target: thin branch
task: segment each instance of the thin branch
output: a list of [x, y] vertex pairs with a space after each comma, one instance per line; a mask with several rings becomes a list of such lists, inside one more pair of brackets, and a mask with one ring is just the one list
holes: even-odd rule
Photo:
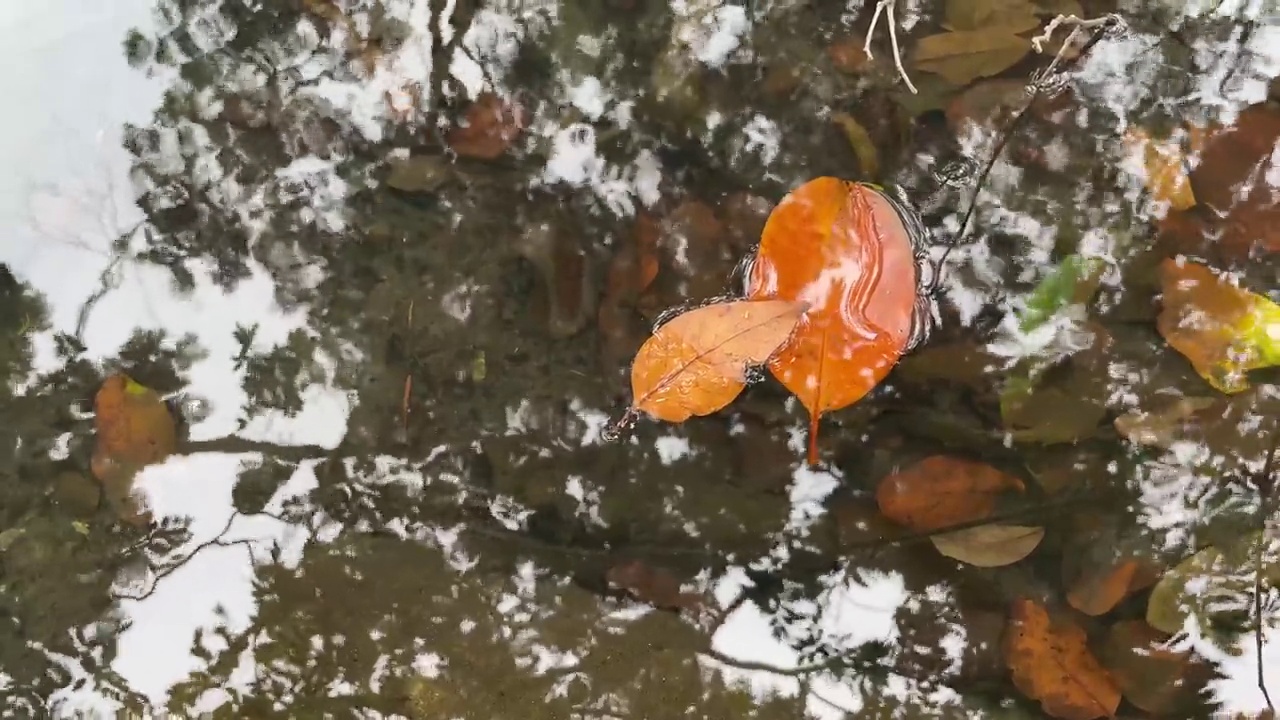
[[1061, 26], [1068, 26], [1072, 28], [1060, 47], [1049, 67], [1044, 71], [1046, 75], [1052, 73], [1063, 59], [1069, 48], [1083, 35], [1084, 31], [1099, 28], [1108, 29], [1118, 27], [1124, 27], [1125, 23], [1122, 17], [1113, 13], [1091, 19], [1083, 19], [1075, 15], [1059, 15], [1047, 24], [1041, 34], [1031, 39], [1031, 43], [1035, 51], [1042, 54], [1044, 50], [1043, 45], [1049, 41], [1057, 28]]
[[885, 15], [889, 31], [893, 56], [896, 70], [912, 94], [918, 94], [918, 90], [912, 82], [903, 65], [896, 32], [895, 8], [897, 0], [879, 0], [867, 33], [863, 48], [868, 60], [874, 59], [871, 49], [871, 41], [882, 14]]
[[1273, 717], [1275, 708], [1266, 683], [1263, 663], [1262, 600], [1263, 548], [1265, 543], [1267, 518], [1269, 514], [1268, 508], [1274, 486], [1272, 477], [1277, 449], [1280, 444], [1280, 427], [1273, 423], [1272, 430], [1273, 440], [1262, 469], [1256, 483], [1260, 493], [1259, 513], [1259, 532], [1255, 548], [1254, 619], [1254, 637], [1255, 643], [1257, 684]]
[[212, 538], [197, 545], [180, 558], [169, 563], [159, 570], [152, 564], [149, 569], [154, 573], [147, 589], [143, 592], [137, 594], [123, 593], [112, 593], [113, 599], [142, 601], [154, 594], [163, 579], [184, 566], [197, 555], [208, 548], [216, 546], [225, 547], [240, 545], [244, 546], [252, 556], [252, 550], [253, 540], [247, 538], [228, 542], [223, 539], [230, 530], [235, 520], [241, 513], [232, 512], [222, 530]]

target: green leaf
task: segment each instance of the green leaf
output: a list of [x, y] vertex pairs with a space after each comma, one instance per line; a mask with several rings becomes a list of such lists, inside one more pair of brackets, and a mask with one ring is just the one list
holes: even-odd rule
[[1019, 312], [1020, 328], [1023, 332], [1029, 332], [1042, 325], [1060, 311], [1072, 305], [1088, 302], [1098, 290], [1106, 264], [1101, 258], [1074, 254], [1069, 256], [1056, 268], [1043, 278], [1039, 284], [1026, 299], [1024, 308]]

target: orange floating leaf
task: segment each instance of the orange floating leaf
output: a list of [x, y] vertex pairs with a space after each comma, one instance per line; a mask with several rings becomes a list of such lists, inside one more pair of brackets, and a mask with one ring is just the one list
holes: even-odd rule
[[875, 188], [824, 176], [806, 183], [787, 195], [771, 213], [749, 276], [748, 298], [802, 301], [809, 307], [791, 342], [769, 362], [770, 372], [800, 400], [811, 416], [808, 460], [817, 463], [817, 428], [821, 414], [856, 403], [889, 374], [910, 340], [916, 297], [917, 271], [909, 232], [892, 202]]
[[467, 111], [464, 123], [457, 125], [450, 130], [446, 139], [450, 148], [460, 156], [489, 160], [499, 157], [511, 147], [527, 123], [527, 116], [523, 107], [516, 102], [505, 100], [492, 92], [485, 92], [479, 96]]
[[1088, 649], [1086, 633], [1078, 626], [1064, 619], [1051, 618], [1047, 610], [1036, 602], [1026, 599], [1015, 600], [1004, 640], [1005, 654], [1015, 686], [1026, 696], [1039, 701], [1043, 710], [1050, 716], [1064, 720], [1092, 720], [1114, 716], [1121, 699], [1121, 693], [1114, 680]]
[[1025, 487], [1021, 480], [986, 464], [947, 456], [938, 455], [927, 458], [882, 480], [878, 486], [876, 496], [881, 512], [891, 520], [919, 532], [930, 532], [964, 523], [977, 521], [989, 516], [999, 495], [1008, 490], [1024, 491]]
[[1073, 585], [1067, 596], [1068, 604], [1087, 615], [1096, 616], [1104, 614], [1114, 608], [1130, 591], [1139, 565], [1136, 560], [1127, 560], [1112, 567], [1091, 571], [1086, 571]]
[[681, 422], [694, 415], [703, 416], [719, 410], [736, 398], [745, 386], [748, 367], [765, 363], [790, 337], [805, 309], [804, 303], [779, 300], [767, 301], [746, 300], [711, 304], [682, 314], [659, 327], [640, 349], [632, 366], [633, 410], [645, 411], [653, 417], [671, 422]]
[[132, 491], [133, 481], [138, 471], [148, 465], [164, 461], [176, 448], [176, 424], [165, 403], [156, 392], [137, 383], [122, 373], [106, 378], [95, 397], [95, 449], [91, 462], [92, 472], [102, 485], [106, 496], [124, 520], [137, 524], [145, 524], [150, 518]]
[[1198, 373], [1217, 389], [1226, 393], [1236, 393], [1248, 388], [1246, 373], [1251, 370], [1280, 364], [1280, 307], [1265, 297], [1243, 290], [1205, 266], [1181, 259], [1166, 259], [1161, 266], [1163, 309], [1157, 320], [1158, 330], [1168, 343], [1187, 358]]

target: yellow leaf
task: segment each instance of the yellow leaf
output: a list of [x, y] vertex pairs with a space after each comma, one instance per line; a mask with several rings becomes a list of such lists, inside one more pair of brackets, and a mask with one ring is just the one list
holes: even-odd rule
[[[1187, 154], [1175, 139], [1156, 140], [1144, 129], [1135, 127], [1126, 132], [1124, 141], [1127, 146], [1141, 153], [1146, 187], [1156, 201], [1167, 204], [1171, 210], [1184, 210], [1194, 206], [1196, 202], [1187, 171]], [[1204, 132], [1196, 127], [1189, 131], [1189, 151], [1195, 153], [1204, 140]]]
[[831, 118], [841, 129], [858, 158], [862, 171], [865, 176], [873, 179], [878, 177], [879, 169], [879, 162], [875, 144], [867, 130], [854, 118], [849, 114], [841, 112], [832, 113]]
[[1215, 388], [1225, 393], [1236, 393], [1248, 388], [1246, 373], [1251, 370], [1280, 365], [1280, 306], [1265, 297], [1241, 289], [1205, 266], [1182, 259], [1166, 259], [1161, 266], [1163, 308], [1157, 320], [1157, 328], [1168, 343], [1187, 358], [1198, 373]]

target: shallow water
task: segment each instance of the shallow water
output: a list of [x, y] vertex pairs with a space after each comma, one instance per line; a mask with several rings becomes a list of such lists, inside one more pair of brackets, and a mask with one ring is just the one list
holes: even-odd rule
[[[1231, 359], [1280, 364], [1280, 312], [1242, 330], [1226, 289], [1177, 320], [1169, 257], [1232, 273], [1254, 298], [1280, 299], [1280, 7], [1270, 0], [898, 1], [897, 32], [915, 95], [896, 74], [885, 24], [873, 36], [874, 61], [860, 53], [875, 3], [612, 0], [581, 2], [63, 0], [1, 9], [0, 144], [0, 324], [4, 325], [0, 481], [0, 717], [706, 718], [1259, 717], [1280, 687], [1280, 552], [1275, 542], [1276, 370], [1237, 373]], [[676, 425], [643, 419], [615, 441], [606, 432], [630, 402], [629, 362], [658, 319], [737, 292], [769, 211], [788, 192], [821, 175], [897, 187], [916, 209], [927, 237], [921, 285], [938, 281], [932, 330], [864, 400], [822, 416], [818, 465], [805, 464], [809, 414], [766, 370], [727, 409]], [[1057, 44], [1036, 54], [1028, 41], [1059, 11], [1119, 21], [1085, 29], [1049, 74]], [[1235, 344], [1202, 374], [1187, 359], [1211, 344], [1189, 326], [1209, 316]], [[986, 29], [931, 61], [926, 51], [967, 16]], [[930, 455], [942, 469], [917, 485], [900, 484]], [[892, 489], [922, 516], [894, 514]], [[1031, 627], [1041, 608], [1053, 620], [1048, 634]]]

